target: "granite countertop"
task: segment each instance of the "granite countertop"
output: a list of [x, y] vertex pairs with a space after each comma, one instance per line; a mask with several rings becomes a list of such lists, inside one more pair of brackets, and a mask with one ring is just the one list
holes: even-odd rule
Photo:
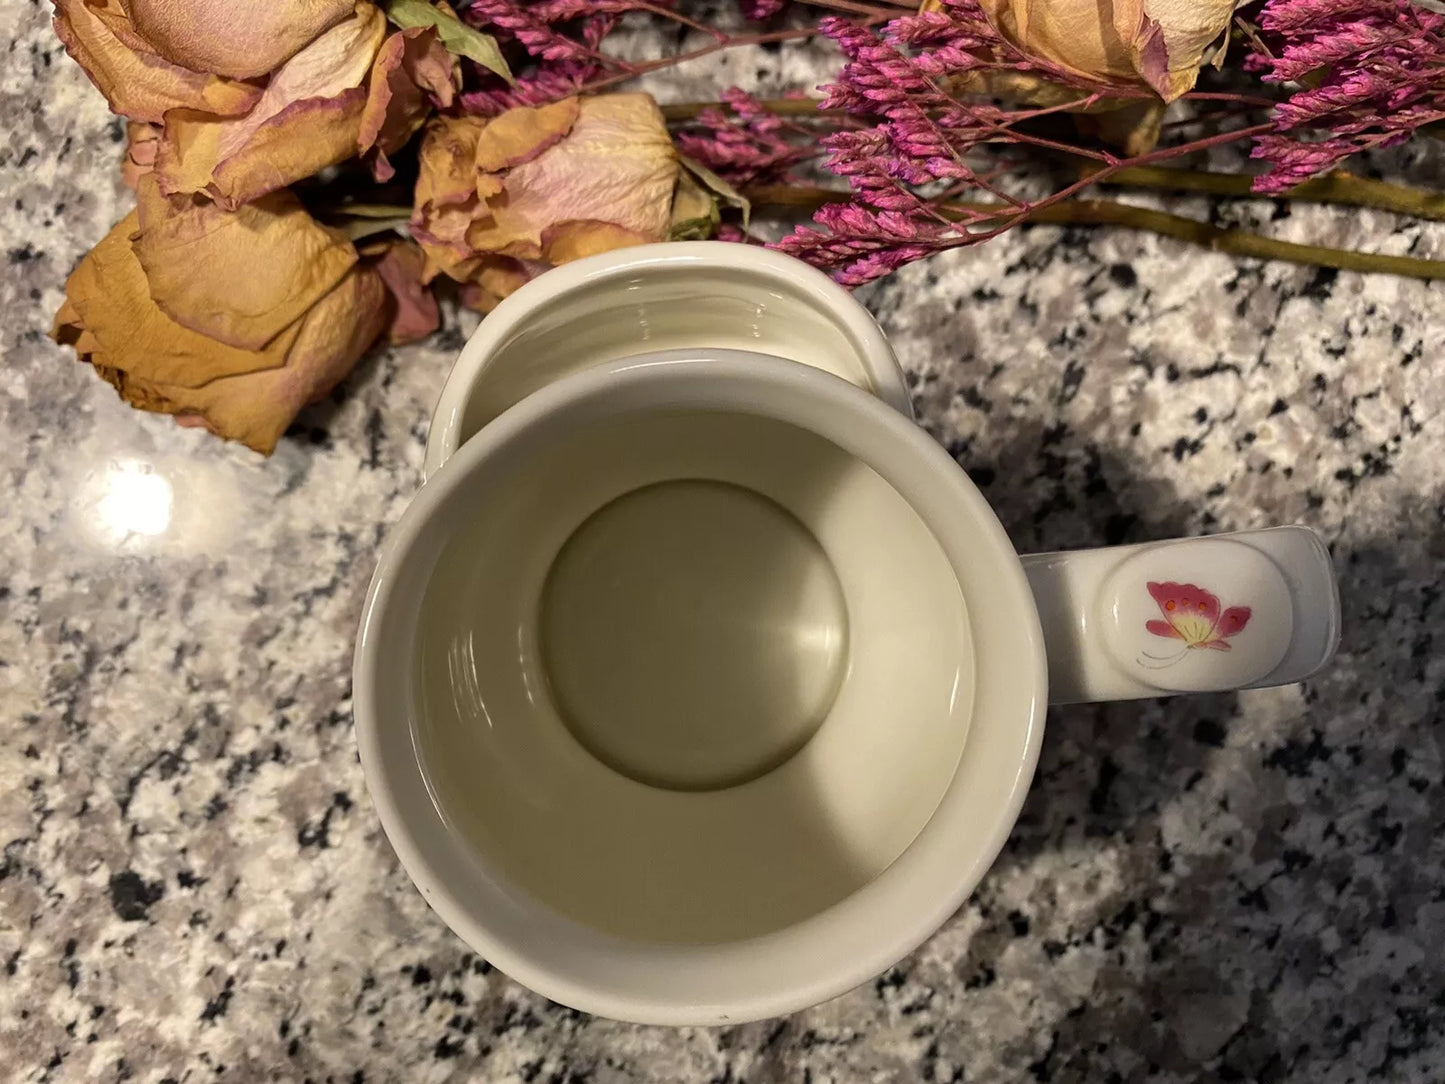
[[[417, 486], [429, 410], [467, 327], [368, 358], [330, 401], [309, 411], [270, 461], [131, 409], [44, 335], [69, 269], [129, 206], [115, 176], [123, 130], [52, 37], [40, 3], [0, 0], [6, 59], [0, 71], [0, 230], [7, 256], [0, 292], [4, 568], [0, 570], [0, 1073], [4, 1081], [783, 1081], [1425, 1081], [1445, 1078], [1445, 860], [1441, 755], [1445, 448], [1442, 286], [1233, 259], [1126, 232], [1036, 229], [911, 268], [865, 294], [905, 360], [923, 420], [987, 493], [1020, 549], [1065, 548], [1298, 521], [1329, 539], [1342, 588], [1346, 632], [1335, 664], [1303, 687], [1052, 711], [1034, 789], [1008, 847], [973, 899], [914, 956], [857, 992], [792, 1018], [720, 1030], [652, 1030], [586, 1018], [525, 992], [470, 953], [429, 911], [394, 859], [366, 796], [353, 743], [348, 682], [352, 637], [378, 544]], [[1214, 213], [1260, 223], [1282, 235], [1445, 256], [1445, 228], [1403, 224], [1386, 214], [1253, 204]], [[790, 59], [723, 59], [706, 78], [783, 80]], [[1411, 166], [1438, 184], [1439, 165]]]

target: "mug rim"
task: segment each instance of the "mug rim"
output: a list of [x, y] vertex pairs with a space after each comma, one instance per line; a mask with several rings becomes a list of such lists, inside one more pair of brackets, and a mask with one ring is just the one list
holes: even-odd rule
[[[521, 400], [472, 438], [424, 485], [389, 535], [371, 583], [361, 619], [353, 672], [355, 724], [363, 774], [386, 835], [423, 897], [461, 939], [513, 979], [555, 1001], [603, 1017], [647, 1024], [725, 1024], [786, 1014], [843, 994], [898, 962], [931, 936], [970, 895], [1001, 850], [1017, 818], [1036, 766], [1047, 702], [1047, 676], [1042, 629], [1021, 561], [987, 502], [949, 455], [924, 431], [867, 392], [832, 374], [781, 359], [721, 350], [695, 352], [693, 359], [621, 360], [565, 377]], [[593, 930], [525, 894], [479, 854], [451, 835], [432, 803], [403, 811], [403, 798], [427, 793], [418, 757], [410, 742], [409, 673], [421, 594], [402, 595], [402, 575], [468, 477], [520, 438], [538, 429], [616, 413], [619, 402], [626, 410], [695, 409], [750, 412], [800, 426], [867, 463], [899, 492], [933, 533], [963, 589], [966, 611], [985, 598], [998, 612], [969, 618], [975, 655], [974, 704], [960, 762], [932, 817], [898, 858], [866, 885], [825, 910], [777, 931], [719, 945], [637, 942]], [[387, 756], [382, 749], [387, 727], [406, 730], [408, 757]]]
[[825, 309], [858, 345], [861, 361], [873, 386], [870, 391], [905, 416], [913, 418], [912, 400], [892, 346], [870, 314], [851, 294], [819, 270], [789, 255], [756, 246], [717, 241], [691, 241], [646, 244], [605, 252], [557, 266], [517, 289], [489, 312], [467, 340], [447, 376], [432, 416], [424, 453], [423, 478], [429, 478], [459, 449], [462, 419], [477, 382], [501, 344], [543, 306], [576, 289], [646, 269], [686, 266], [695, 269], [741, 270], [754, 272], [774, 281], [789, 283]]

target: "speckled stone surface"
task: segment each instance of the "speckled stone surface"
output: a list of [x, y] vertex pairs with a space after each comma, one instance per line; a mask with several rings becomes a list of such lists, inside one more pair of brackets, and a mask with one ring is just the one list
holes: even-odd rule
[[[1007, 849], [973, 899], [915, 955], [861, 990], [793, 1018], [722, 1030], [650, 1030], [584, 1018], [521, 990], [465, 949], [426, 908], [389, 850], [365, 793], [353, 745], [348, 683], [352, 636], [378, 544], [417, 486], [428, 413], [463, 329], [367, 360], [331, 401], [310, 411], [270, 461], [122, 407], [111, 390], [43, 337], [69, 268], [128, 206], [115, 178], [121, 128], [52, 39], [42, 4], [0, 0], [0, 239], [0, 404], [4, 498], [0, 512], [0, 1081], [815, 1081], [1437, 1081], [1445, 1078], [1445, 808], [1441, 756], [1445, 631], [1445, 376], [1441, 286], [1229, 259], [1129, 233], [1034, 230], [906, 271], [866, 295], [903, 355], [924, 421], [985, 490], [1020, 549], [1072, 547], [1289, 522], [1311, 524], [1330, 541], [1342, 585], [1346, 633], [1335, 665], [1304, 687], [1053, 711], [1033, 792]], [[1445, 228], [1403, 225], [1386, 214], [1300, 209], [1273, 222], [1268, 204], [1227, 211], [1285, 235], [1445, 256]], [[701, 79], [795, 78], [799, 60], [733, 57]]]

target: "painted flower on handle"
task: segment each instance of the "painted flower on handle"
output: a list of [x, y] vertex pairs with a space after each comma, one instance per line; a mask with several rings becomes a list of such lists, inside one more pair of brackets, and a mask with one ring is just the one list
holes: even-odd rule
[[1146, 629], [1154, 635], [1183, 641], [1185, 649], [1202, 648], [1221, 651], [1232, 650], [1227, 640], [1244, 630], [1251, 616], [1251, 609], [1243, 605], [1222, 610], [1218, 597], [1210, 592], [1192, 584], [1149, 582], [1146, 587], [1160, 609], [1163, 619], [1148, 620]]

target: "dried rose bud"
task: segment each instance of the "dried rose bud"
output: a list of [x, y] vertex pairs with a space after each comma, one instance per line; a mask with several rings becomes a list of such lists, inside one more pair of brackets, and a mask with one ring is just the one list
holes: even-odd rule
[[1105, 6], [1094, 0], [979, 0], [982, 8], [1000, 33], [1026, 51], [1084, 77], [1104, 83], [1149, 85], [1164, 101], [1172, 101], [1193, 87], [1201, 66], [1213, 58], [1216, 45], [1230, 25], [1235, 0], [1120, 0]]
[[429, 276], [442, 273], [479, 287], [477, 304], [487, 304], [547, 266], [620, 247], [666, 239], [679, 166], [660, 111], [650, 95], [618, 94], [567, 100], [539, 107], [517, 107], [489, 120], [472, 117], [435, 119], [429, 126], [421, 148], [412, 231], [427, 256]]
[[316, 223], [289, 192], [275, 192], [232, 213], [205, 202], [162, 196], [152, 174], [139, 184], [139, 205], [88, 254], [66, 283], [66, 300], [56, 318], [52, 338], [71, 346], [137, 408], [169, 413], [268, 455], [300, 409], [330, 391], [386, 326], [392, 311], [382, 279], [374, 267], [360, 262], [345, 237]]

